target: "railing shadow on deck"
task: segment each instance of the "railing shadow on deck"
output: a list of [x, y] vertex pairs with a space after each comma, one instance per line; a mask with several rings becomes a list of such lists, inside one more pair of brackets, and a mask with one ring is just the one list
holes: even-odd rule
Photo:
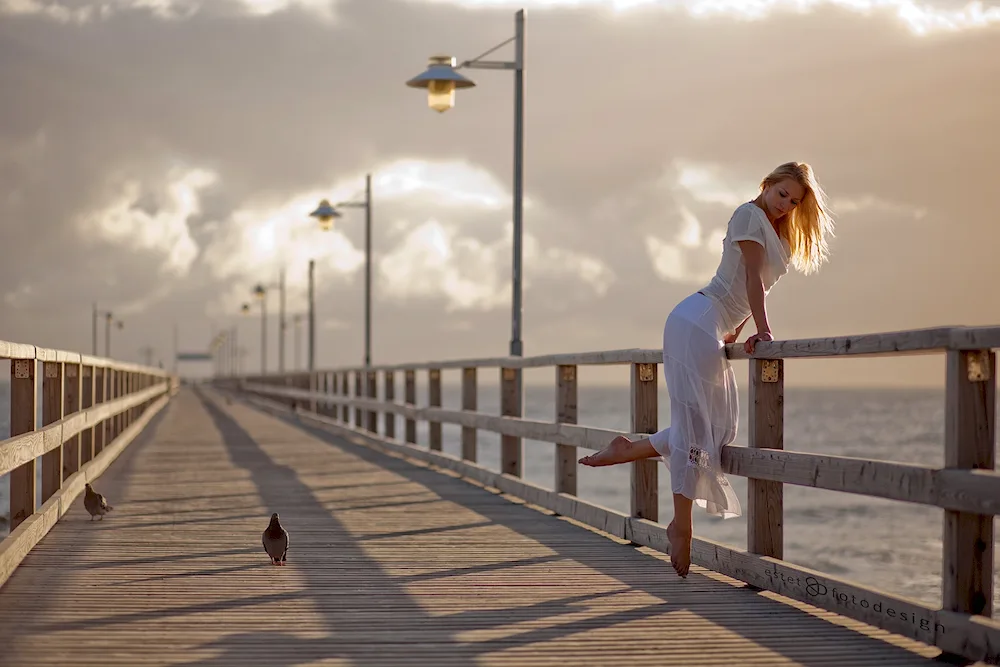
[[[1000, 327], [943, 327], [934, 329], [762, 343], [752, 358], [737, 344], [725, 348], [730, 359], [750, 359], [749, 447], [726, 447], [721, 462], [726, 473], [748, 477], [748, 547], [746, 551], [696, 538], [692, 562], [745, 582], [895, 632], [968, 659], [1000, 663], [1000, 624], [992, 619], [993, 553], [993, 517], [1000, 512], [1000, 476], [995, 470], [996, 356], [992, 349], [1000, 347]], [[576, 425], [576, 378], [578, 365], [630, 364], [632, 436], [644, 435], [657, 430], [657, 373], [662, 351], [631, 349], [574, 354], [459, 360], [217, 379], [218, 386], [275, 400], [337, 426], [447, 468], [633, 542], [667, 551], [664, 527], [658, 523], [658, 464], [651, 460], [632, 462], [631, 511], [627, 516], [586, 502], [576, 496], [577, 446], [597, 450], [619, 432]], [[946, 363], [945, 467], [940, 469], [902, 463], [784, 451], [783, 407], [785, 358], [945, 353]], [[937, 609], [783, 561], [783, 483], [934, 506], [944, 509], [942, 607]], [[556, 370], [557, 413], [553, 422], [523, 420], [522, 369], [548, 366]], [[556, 443], [556, 477], [553, 491], [522, 481], [522, 438]], [[477, 414], [477, 371], [483, 367], [500, 370], [501, 416]], [[476, 429], [501, 433], [501, 469], [497, 474], [476, 464]], [[462, 410], [441, 409], [441, 370], [462, 370]], [[442, 453], [441, 423], [462, 426], [462, 457]], [[416, 371], [427, 372], [428, 406], [416, 406]], [[429, 450], [416, 447], [416, 420], [428, 421]], [[404, 372], [404, 403], [396, 402], [394, 372]], [[405, 444], [396, 438], [396, 414], [405, 418]], [[378, 400], [378, 374], [383, 374], [383, 400]], [[354, 374], [353, 396], [348, 378]], [[379, 413], [385, 414], [380, 434]]]
[[[225, 651], [214, 658], [185, 663], [185, 667], [209, 667], [260, 660], [260, 647], [266, 645], [270, 664], [282, 667], [315, 660], [346, 659], [353, 665], [382, 664], [396, 651], [411, 664], [449, 664], [458, 658], [471, 664], [486, 654], [520, 648], [671, 613], [686, 612], [805, 666], [827, 664], [834, 658], [897, 661], [912, 665], [940, 663], [884, 641], [829, 622], [803, 610], [757, 595], [748, 596], [742, 588], [693, 572], [682, 585], [668, 573], [670, 565], [627, 544], [617, 544], [596, 533], [574, 525], [552, 526], [559, 519], [513, 504], [483, 489], [473, 511], [484, 520], [473, 525], [501, 526], [546, 548], [550, 555], [428, 573], [391, 576], [361, 548], [368, 540], [462, 529], [465, 525], [352, 537], [290, 467], [278, 465], [240, 425], [206, 397], [206, 405], [235, 462], [250, 472], [266, 506], [297, 506], [296, 522], [318, 521], [331, 551], [354, 562], [354, 577], [338, 581], [330, 577], [328, 568], [311, 567], [302, 555], [296, 556], [307, 583], [305, 594], [322, 615], [330, 635], [342, 640], [304, 639], [281, 633], [236, 634], [205, 647]], [[611, 591], [579, 595], [527, 605], [432, 615], [406, 592], [406, 585], [549, 563], [572, 561], [601, 574], [618, 585]], [[279, 411], [285, 422], [343, 452], [433, 491], [441, 500], [465, 507], [470, 497], [469, 484], [424, 466], [352, 442]], [[555, 619], [580, 612], [582, 604], [637, 591], [648, 596], [648, 604], [571, 621]], [[388, 599], [392, 602], [393, 614], [378, 614], [380, 633], [399, 638], [399, 645], [368, 646], [343, 639], [376, 611], [384, 610]], [[460, 637], [467, 632], [487, 633], [498, 630], [498, 638], [471, 642]], [[543, 626], [511, 632], [501, 630], [534, 622]], [[662, 633], [671, 633], [671, 618], [663, 617]], [[678, 638], [678, 643], [698, 641], [698, 637]], [[348, 595], [360, 589], [379, 593]], [[802, 642], [802, 636], [813, 636], [814, 641]], [[304, 549], [299, 539], [297, 553]], [[780, 628], [795, 628], [784, 634]]]

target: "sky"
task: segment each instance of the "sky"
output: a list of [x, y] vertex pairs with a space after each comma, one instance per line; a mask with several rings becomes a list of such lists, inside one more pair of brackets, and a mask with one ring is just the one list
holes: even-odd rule
[[[478, 85], [458, 93], [455, 107], [442, 115], [429, 109], [423, 92], [404, 86], [436, 53], [471, 59], [513, 35], [515, 10], [527, 9], [524, 195], [524, 354], [660, 347], [664, 319], [676, 302], [705, 285], [715, 269], [732, 209], [755, 196], [760, 178], [782, 161], [808, 161], [831, 198], [836, 224], [830, 260], [815, 276], [785, 275], [768, 297], [769, 320], [778, 339], [831, 336], [949, 325], [1000, 325], [996, 154], [1000, 156], [1000, 2], [937, 0], [493, 0], [0, 0], [0, 339], [91, 352], [91, 307], [112, 311], [124, 327], [113, 332], [111, 356], [138, 362], [147, 346], [170, 367], [175, 324], [183, 351], [205, 351], [214, 332], [235, 328], [248, 372], [260, 369], [260, 310], [239, 314], [255, 283], [274, 284], [285, 267], [289, 318], [306, 310], [307, 261], [316, 260], [317, 367], [356, 366], [363, 360], [364, 211], [347, 207], [331, 231], [321, 231], [308, 214], [321, 199], [360, 201], [366, 173], [373, 181], [373, 364], [505, 355], [510, 337], [513, 75], [503, 71], [465, 71]], [[943, 362], [940, 357], [788, 362], [788, 384], [942, 386]], [[276, 370], [277, 293], [267, 298], [269, 370]], [[628, 381], [621, 367], [600, 376], [607, 381]], [[295, 361], [290, 322], [285, 366]], [[512, 58], [509, 45], [489, 57]]]

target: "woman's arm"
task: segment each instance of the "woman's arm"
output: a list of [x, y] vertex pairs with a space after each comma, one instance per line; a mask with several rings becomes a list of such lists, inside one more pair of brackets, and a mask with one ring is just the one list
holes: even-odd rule
[[767, 317], [765, 302], [765, 294], [761, 272], [765, 258], [764, 249], [761, 245], [753, 241], [739, 241], [746, 269], [746, 286], [748, 300], [757, 329], [757, 333], [746, 340], [746, 348], [748, 353], [752, 353], [756, 340], [773, 340]]
[[739, 336], [744, 326], [749, 319], [749, 315], [744, 321], [740, 323], [734, 332], [726, 335], [722, 341], [727, 344], [735, 343]]

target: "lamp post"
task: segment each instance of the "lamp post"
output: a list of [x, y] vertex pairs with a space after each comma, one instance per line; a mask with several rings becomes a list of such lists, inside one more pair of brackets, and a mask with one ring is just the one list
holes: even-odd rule
[[368, 173], [365, 180], [365, 197], [363, 201], [345, 201], [333, 206], [325, 199], [321, 201], [316, 209], [310, 213], [311, 217], [317, 218], [321, 229], [325, 231], [332, 229], [334, 219], [342, 217], [336, 208], [365, 208], [365, 285], [364, 308], [364, 366], [368, 367], [371, 363], [371, 259], [372, 209], [372, 175]]
[[[513, 169], [513, 257], [512, 280], [512, 313], [510, 351], [511, 356], [521, 356], [523, 352], [522, 337], [522, 246], [523, 156], [524, 74], [524, 43], [525, 11], [521, 9], [515, 13], [515, 35], [472, 60], [467, 60], [456, 66], [456, 59], [449, 56], [434, 56], [430, 58], [426, 71], [406, 82], [409, 87], [428, 89], [428, 107], [442, 113], [454, 107], [455, 90], [474, 87], [475, 83], [456, 70], [463, 69], [514, 70], [514, 146]], [[485, 61], [480, 59], [511, 42], [515, 45], [514, 61]]]
[[261, 376], [266, 375], [266, 341], [267, 337], [266, 320], [266, 300], [267, 288], [263, 283], [258, 283], [253, 289], [253, 293], [260, 303], [261, 309]]
[[97, 332], [98, 325], [97, 324], [99, 317], [104, 317], [105, 321], [105, 358], [110, 358], [110, 330], [113, 321], [119, 330], [123, 329], [124, 323], [120, 320], [114, 321], [113, 314], [111, 311], [99, 311], [95, 302], [92, 309], [92, 348], [94, 357], [98, 355]]

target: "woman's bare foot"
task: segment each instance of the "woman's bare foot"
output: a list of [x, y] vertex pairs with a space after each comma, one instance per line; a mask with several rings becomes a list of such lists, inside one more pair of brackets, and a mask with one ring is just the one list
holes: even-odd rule
[[618, 436], [608, 445], [595, 454], [582, 457], [579, 461], [580, 464], [597, 467], [617, 464], [636, 460], [633, 450], [635, 444], [625, 436]]
[[671, 521], [667, 528], [667, 535], [669, 543], [669, 554], [671, 563], [677, 574], [682, 577], [686, 577], [689, 572], [692, 540], [692, 536], [693, 532], [690, 528], [686, 531], [678, 528], [674, 521]]

